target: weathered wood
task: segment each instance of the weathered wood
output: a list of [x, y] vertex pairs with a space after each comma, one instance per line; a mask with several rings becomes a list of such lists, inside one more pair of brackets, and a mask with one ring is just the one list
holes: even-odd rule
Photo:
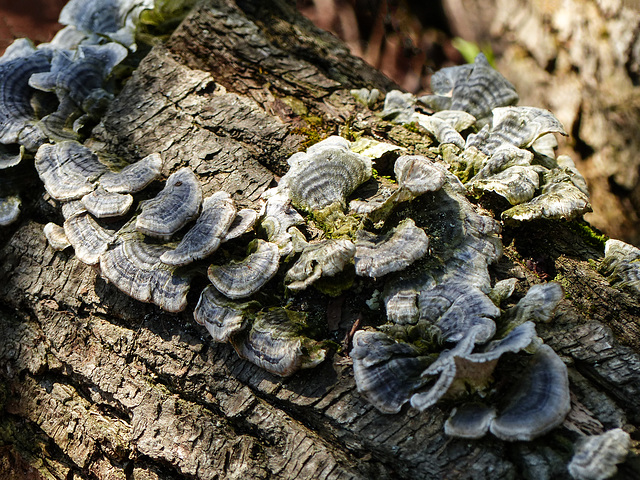
[[[609, 287], [596, 270], [602, 247], [566, 225], [540, 224], [527, 229], [505, 231], [506, 256], [494, 269], [495, 277], [518, 276], [524, 284], [541, 281], [527, 261], [546, 254], [550, 279], [560, 273], [568, 296], [557, 319], [539, 329], [540, 334], [572, 367], [573, 411], [565, 426], [532, 443], [508, 444], [489, 436], [477, 442], [446, 438], [442, 426], [453, 404], [445, 402], [421, 414], [406, 408], [397, 415], [381, 415], [356, 392], [350, 361], [344, 352], [335, 352], [319, 367], [282, 380], [238, 358], [231, 346], [212, 344], [205, 329], [191, 319], [199, 287], [195, 286], [187, 311], [174, 316], [126, 297], [68, 251], [55, 253], [47, 244], [41, 229], [55, 209], [41, 200], [0, 247], [0, 347], [1, 383], [0, 478], [75, 478], [170, 479], [174, 478], [399, 479], [446, 478], [564, 478], [576, 430], [588, 433], [627, 424], [638, 426], [640, 378], [638, 311], [633, 299]], [[209, 0], [193, 12], [165, 45], [158, 45], [146, 56], [93, 134], [92, 147], [137, 159], [158, 150], [165, 161], [165, 175], [189, 165], [204, 184], [205, 193], [224, 188], [242, 205], [255, 205], [258, 197], [286, 168], [286, 159], [307, 143], [330, 133], [356, 131], [381, 136], [420, 152], [422, 136], [382, 122], [350, 97], [349, 88], [364, 86], [391, 89], [391, 82], [349, 54], [335, 38], [314, 28], [283, 1], [252, 2]], [[356, 300], [344, 302], [337, 339], [341, 341], [359, 314]], [[328, 296], [313, 300], [328, 310]]]

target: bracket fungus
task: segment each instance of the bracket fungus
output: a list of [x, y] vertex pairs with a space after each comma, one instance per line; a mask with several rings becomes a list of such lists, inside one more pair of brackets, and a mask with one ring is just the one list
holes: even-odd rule
[[179, 230], [198, 215], [202, 201], [202, 189], [198, 180], [194, 173], [189, 168], [182, 168], [169, 177], [162, 191], [154, 198], [141, 203], [141, 211], [136, 220], [136, 229], [148, 236], [168, 240]]
[[[480, 53], [473, 64], [444, 69], [431, 76], [432, 95], [419, 97], [393, 90], [386, 95], [381, 117], [399, 123], [417, 123], [429, 156], [414, 155], [411, 150], [363, 137], [355, 143], [334, 135], [288, 158], [289, 169], [277, 186], [261, 194], [262, 210], [237, 209], [228, 192], [216, 192], [204, 200], [199, 178], [187, 167], [173, 172], [155, 198], [141, 201], [133, 210], [135, 195], [160, 176], [163, 166], [157, 153], [119, 169], [92, 151], [84, 136], [98, 118], [109, 100], [109, 79], [129, 51], [134, 47], [135, 30], [141, 10], [154, 7], [152, 0], [71, 0], [60, 15], [60, 22], [69, 26], [50, 43], [36, 49], [29, 41], [16, 41], [0, 59], [0, 168], [11, 169], [26, 154], [35, 150], [35, 166], [49, 196], [63, 204], [64, 228], [48, 223], [44, 232], [53, 248], [60, 250], [71, 244], [80, 262], [99, 266], [100, 275], [128, 296], [175, 313], [187, 308], [192, 277], [203, 274], [205, 265], [210, 283], [201, 293], [193, 314], [196, 322], [203, 324], [215, 342], [229, 342], [241, 357], [276, 375], [286, 376], [321, 363], [329, 351], [323, 342], [312, 338], [311, 315], [283, 308], [309, 295], [299, 291], [318, 287], [317, 279], [356, 273], [355, 288], [375, 290], [386, 307], [375, 312], [367, 329], [354, 332], [351, 355], [357, 389], [382, 413], [399, 413], [406, 404], [421, 410], [460, 393], [481, 394], [484, 399], [459, 406], [444, 427], [448, 435], [476, 439], [489, 432], [504, 440], [530, 440], [559, 425], [569, 410], [567, 370], [560, 358], [537, 337], [534, 323], [550, 322], [563, 295], [559, 284], [534, 285], [514, 307], [501, 309], [515, 290], [515, 279], [496, 280], [488, 268], [502, 256], [501, 225], [538, 219], [571, 220], [590, 210], [586, 184], [569, 157], [555, 157], [555, 133], [565, 134], [561, 123], [547, 110], [513, 105], [519, 100], [512, 85]], [[612, 282], [637, 287], [639, 250], [609, 241], [603, 268]], [[526, 378], [514, 393], [494, 406], [493, 376], [501, 375], [500, 358], [524, 354], [535, 349]], [[18, 199], [1, 193], [0, 225], [15, 217]], [[511, 206], [483, 210], [468, 200], [496, 194]], [[391, 159], [396, 182], [372, 178], [373, 170]], [[370, 108], [377, 106], [379, 91], [358, 90], [354, 94]], [[41, 98], [54, 98], [48, 91], [57, 93], [58, 106], [39, 104]], [[228, 260], [248, 245], [248, 255], [240, 261]], [[377, 191], [355, 198], [372, 185]]]
[[575, 480], [603, 480], [614, 477], [617, 472], [617, 465], [623, 462], [627, 456], [631, 447], [631, 439], [629, 434], [620, 428], [616, 428], [600, 434], [581, 438], [578, 442], [575, 453], [568, 466], [569, 473]]
[[255, 250], [244, 259], [238, 262], [233, 261], [223, 265], [211, 265], [208, 270], [208, 278], [217, 290], [229, 298], [234, 299], [246, 298], [261, 289], [278, 271], [280, 256], [278, 245], [256, 238], [249, 247]]
[[289, 376], [300, 369], [313, 368], [325, 359], [326, 349], [318, 343], [303, 335], [301, 331], [304, 324], [304, 314], [289, 311], [283, 308], [277, 308], [264, 312], [259, 312], [253, 321], [251, 327], [230, 339], [232, 344], [240, 357], [248, 360], [269, 372], [281, 376]]
[[377, 236], [361, 229], [358, 233], [358, 237], [355, 244], [355, 254], [354, 261], [357, 275], [375, 278], [383, 276], [389, 273], [405, 269], [414, 262], [426, 254], [428, 250], [429, 242], [425, 231], [415, 226], [415, 222], [411, 219], [406, 219], [391, 231], [386, 234]]
[[181, 266], [207, 257], [217, 249], [236, 216], [236, 208], [229, 194], [225, 192], [217, 192], [203, 201], [202, 211], [195, 224], [185, 235], [175, 249], [166, 252], [160, 257], [161, 261], [169, 265]]
[[290, 170], [281, 178], [278, 189], [287, 193], [293, 204], [302, 208], [311, 210], [324, 208], [336, 202], [345, 205], [347, 197], [360, 185], [370, 178], [372, 174], [372, 164], [370, 158], [349, 151], [350, 142], [340, 137], [333, 136], [326, 139], [312, 146], [305, 152], [298, 153], [289, 158]]
[[619, 240], [609, 239], [605, 245], [605, 256], [599, 270], [607, 277], [610, 283], [620, 288], [626, 289], [640, 296], [640, 249]]
[[19, 197], [15, 196], [9, 196], [7, 197], [0, 197], [0, 226], [6, 226], [11, 224], [15, 222], [18, 218], [20, 213], [21, 201]]

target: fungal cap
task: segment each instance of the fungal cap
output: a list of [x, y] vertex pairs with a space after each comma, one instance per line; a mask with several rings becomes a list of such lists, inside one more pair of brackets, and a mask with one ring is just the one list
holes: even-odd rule
[[291, 375], [300, 369], [313, 368], [325, 359], [326, 350], [314, 341], [304, 336], [301, 332], [303, 324], [304, 314], [289, 311], [282, 308], [276, 308], [266, 312], [262, 312], [257, 315], [249, 331], [232, 337], [231, 342], [240, 357], [245, 359], [273, 374], [285, 377]]
[[408, 344], [395, 341], [385, 333], [358, 330], [353, 337], [353, 348], [349, 354], [353, 361], [354, 376], [358, 390], [365, 397], [381, 412], [391, 414], [399, 412], [404, 404], [408, 402], [413, 391], [422, 386], [425, 382], [420, 376], [421, 372], [429, 365], [430, 360], [426, 357], [420, 357], [414, 347]]
[[166, 252], [160, 257], [161, 261], [169, 265], [180, 266], [205, 258], [217, 250], [224, 236], [231, 224], [236, 214], [236, 208], [229, 194], [225, 192], [217, 192], [204, 200], [202, 212], [194, 225], [185, 235], [175, 249]]
[[6, 226], [11, 224], [17, 220], [19, 216], [21, 204], [20, 198], [16, 196], [10, 196], [6, 197], [0, 197], [0, 226]]
[[573, 457], [568, 466], [569, 473], [574, 479], [585, 480], [607, 479], [615, 476], [618, 470], [616, 465], [623, 462], [628, 454], [631, 447], [631, 439], [629, 434], [620, 428], [616, 428], [605, 432], [599, 435], [589, 436], [579, 440]]
[[101, 227], [92, 216], [86, 213], [80, 213], [67, 219], [63, 224], [66, 237], [74, 249], [76, 257], [85, 264], [94, 265], [98, 263], [100, 259], [100, 255], [104, 253], [115, 238], [114, 232]]
[[133, 202], [133, 197], [128, 194], [112, 193], [108, 192], [101, 188], [97, 188], [96, 190], [82, 197], [81, 202], [88, 212], [97, 218], [105, 218], [123, 216], [128, 212]]
[[64, 228], [52, 222], [46, 224], [43, 230], [44, 234], [52, 248], [57, 251], [61, 251], [72, 245], [67, 238], [65, 233]]
[[143, 202], [141, 211], [136, 220], [136, 229], [146, 235], [167, 240], [183, 227], [197, 216], [202, 202], [202, 190], [199, 182], [195, 175], [190, 169], [185, 167], [172, 174], [167, 180], [165, 187], [155, 198]]
[[280, 253], [277, 245], [260, 239], [252, 241], [249, 248], [256, 250], [240, 262], [233, 261], [224, 265], [211, 265], [208, 270], [208, 278], [217, 290], [229, 298], [234, 299], [246, 298], [261, 289], [277, 272], [279, 265]]
[[114, 193], [135, 193], [143, 189], [160, 176], [163, 161], [158, 153], [153, 153], [134, 163], [128, 165], [118, 172], [109, 171], [100, 177], [100, 184], [106, 191]]
[[478, 439], [484, 436], [487, 432], [492, 421], [496, 414], [495, 409], [476, 403], [469, 403], [454, 409], [444, 425], [445, 434], [452, 437], [470, 439]]
[[231, 336], [245, 329], [247, 324], [246, 311], [259, 308], [258, 302], [238, 303], [229, 300], [222, 295], [211, 285], [205, 288], [201, 294], [197, 305], [194, 311], [194, 319], [199, 323], [205, 326], [215, 342], [223, 343], [229, 341]]
[[380, 277], [392, 272], [403, 270], [426, 254], [428, 250], [429, 243], [426, 233], [421, 229], [415, 226], [415, 222], [411, 219], [405, 219], [392, 230], [386, 234], [380, 235], [375, 235], [362, 230], [358, 232], [358, 238], [356, 242], [355, 265], [357, 275], [375, 278]]
[[429, 192], [433, 192], [439, 190], [447, 179], [443, 169], [427, 158], [419, 155], [406, 155], [398, 158], [394, 165], [394, 170], [396, 178], [400, 187], [406, 189], [416, 196]]
[[492, 422], [490, 429], [493, 434], [502, 440], [511, 441], [529, 441], [546, 433], [561, 424], [571, 407], [570, 402], [568, 375], [566, 366], [554, 351], [548, 345], [541, 345], [529, 364], [525, 377], [518, 383], [517, 390], [504, 410], [500, 412]]
[[324, 276], [333, 276], [342, 271], [349, 262], [353, 259], [356, 249], [355, 245], [350, 240], [342, 239], [329, 239], [316, 244], [308, 244], [303, 251], [301, 256], [298, 260], [289, 270], [286, 275], [285, 281], [289, 283], [288, 288], [292, 290], [301, 290], [305, 289], [321, 277]]

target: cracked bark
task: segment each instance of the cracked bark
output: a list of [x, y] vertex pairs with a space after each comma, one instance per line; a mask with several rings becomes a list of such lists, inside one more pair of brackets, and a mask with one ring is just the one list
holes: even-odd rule
[[[55, 252], [46, 244], [41, 227], [57, 212], [40, 188], [19, 225], [4, 233], [0, 247], [0, 376], [0, 478], [104, 479], [241, 478], [323, 479], [514, 478], [564, 478], [571, 449], [567, 445], [581, 433], [595, 433], [618, 426], [635, 427], [640, 417], [640, 368], [637, 301], [609, 286], [596, 270], [602, 252], [569, 226], [540, 224], [504, 232], [506, 255], [493, 270], [496, 277], [517, 276], [523, 285], [540, 281], [526, 260], [545, 255], [547, 270], [563, 282], [568, 295], [556, 320], [539, 328], [540, 334], [570, 364], [574, 410], [563, 426], [535, 442], [507, 444], [489, 436], [481, 441], [452, 440], [443, 435], [443, 424], [452, 406], [445, 402], [423, 413], [407, 409], [396, 415], [381, 415], [357, 394], [348, 357], [339, 351], [318, 367], [283, 381], [238, 358], [230, 346], [213, 344], [191, 317], [199, 289], [194, 285], [188, 310], [176, 316], [125, 297], [68, 252]], [[418, 152], [425, 151], [421, 136], [382, 122], [351, 98], [349, 88], [365, 86], [392, 89], [392, 82], [350, 55], [336, 39], [314, 28], [283, 1], [252, 2], [208, 0], [192, 13], [165, 44], [156, 46], [141, 63], [91, 137], [92, 147], [137, 159], [158, 150], [165, 161], [165, 174], [189, 165], [203, 182], [205, 194], [224, 188], [242, 205], [253, 206], [261, 193], [285, 171], [286, 159], [317, 134], [360, 132], [394, 141]], [[349, 330], [357, 315], [345, 303], [338, 338]], [[621, 467], [622, 476], [638, 470], [634, 458]]]

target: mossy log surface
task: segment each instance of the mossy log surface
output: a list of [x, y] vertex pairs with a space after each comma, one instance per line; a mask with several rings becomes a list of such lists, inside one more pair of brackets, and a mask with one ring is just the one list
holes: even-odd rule
[[[0, 478], [25, 479], [372, 479], [467, 478], [471, 479], [564, 478], [576, 436], [621, 426], [632, 432], [640, 421], [640, 310], [636, 299], [610, 287], [596, 269], [603, 255], [602, 244], [573, 223], [536, 224], [504, 231], [505, 257], [491, 269], [496, 278], [520, 277], [521, 295], [529, 284], [555, 279], [563, 284], [566, 295], [556, 319], [537, 330], [570, 366], [573, 409], [562, 427], [531, 443], [506, 443], [489, 436], [476, 442], [445, 437], [442, 426], [454, 404], [445, 402], [422, 413], [406, 408], [397, 415], [381, 415], [356, 392], [349, 356], [337, 348], [321, 366], [282, 380], [239, 358], [230, 346], [212, 343], [205, 329], [193, 322], [192, 313], [201, 287], [194, 286], [188, 309], [177, 316], [131, 299], [101, 279], [92, 268], [81, 263], [71, 251], [54, 252], [41, 232], [46, 221], [59, 220], [59, 211], [39, 186], [19, 224], [1, 233], [0, 256]], [[316, 29], [283, 0], [256, 1], [208, 0], [194, 10], [166, 43], [154, 47], [131, 77], [92, 136], [91, 147], [136, 159], [158, 150], [165, 161], [164, 175], [189, 165], [202, 181], [206, 195], [223, 188], [241, 205], [255, 206], [259, 195], [286, 171], [286, 158], [325, 135], [363, 133], [423, 152], [422, 135], [383, 122], [353, 99], [348, 90], [365, 86], [389, 90], [394, 84], [348, 52], [335, 38]], [[340, 325], [334, 338], [341, 342], [360, 314], [348, 299], [343, 304], [319, 295], [330, 320]], [[621, 479], [638, 473], [638, 459], [633, 454], [620, 469]]]

